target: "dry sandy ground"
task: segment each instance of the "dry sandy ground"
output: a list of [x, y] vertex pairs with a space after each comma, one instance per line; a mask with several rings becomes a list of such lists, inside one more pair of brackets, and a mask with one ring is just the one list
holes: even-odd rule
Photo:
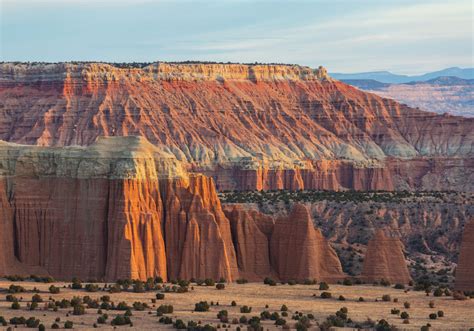
[[[114, 302], [126, 301], [130, 306], [136, 301], [147, 302], [151, 308], [143, 312], [133, 311], [132, 320], [134, 324], [133, 328], [128, 326], [116, 327], [131, 330], [172, 329], [172, 327], [159, 324], [155, 309], [161, 304], [172, 304], [175, 312], [170, 315], [173, 319], [180, 318], [186, 322], [189, 320], [200, 321], [204, 324], [211, 323], [216, 327], [219, 323], [216, 316], [221, 309], [228, 309], [230, 320], [241, 317], [240, 306], [245, 305], [253, 307], [252, 312], [247, 317], [258, 315], [268, 304], [270, 312], [279, 311], [283, 303], [289, 307], [288, 323], [293, 326], [295, 321], [291, 320], [292, 313], [296, 311], [315, 314], [315, 322], [323, 322], [328, 315], [333, 314], [343, 306], [349, 309], [348, 317], [355, 321], [362, 322], [369, 317], [374, 320], [384, 319], [404, 330], [419, 330], [421, 326], [431, 323], [433, 327], [429, 330], [468, 330], [474, 326], [474, 300], [456, 301], [449, 297], [427, 297], [424, 292], [405, 291], [385, 287], [366, 285], [349, 286], [331, 285], [329, 291], [333, 294], [333, 299], [320, 299], [318, 285], [280, 285], [272, 287], [260, 283], [240, 284], [227, 284], [225, 290], [218, 290], [214, 287], [195, 286], [189, 293], [165, 293], [165, 300], [158, 300], [154, 308], [151, 299], [155, 298], [155, 292], [109, 294]], [[44, 304], [40, 304], [40, 310], [28, 311], [25, 304], [32, 298], [33, 292], [16, 294], [17, 297], [23, 297], [20, 310], [11, 310], [11, 302], [6, 302], [7, 289], [13, 281], [0, 281], [0, 316], [4, 316], [7, 321], [13, 316], [36, 317], [49, 328], [57, 317], [61, 318], [61, 328], [65, 320], [72, 320], [76, 329], [91, 329], [99, 316], [96, 309], [87, 309], [86, 315], [65, 317], [72, 309], [60, 309], [56, 312], [41, 310]], [[46, 300], [51, 296], [57, 300], [88, 295], [95, 299], [107, 293], [103, 292], [88, 293], [82, 290], [61, 289], [61, 294], [50, 295], [48, 289], [51, 284], [28, 282], [15, 282], [29, 291], [36, 287], [41, 291], [40, 295]], [[193, 311], [195, 303], [201, 301], [219, 302], [219, 306], [212, 306], [209, 312], [202, 313]], [[410, 314], [410, 325], [404, 325], [401, 318], [390, 313], [392, 308], [397, 308]], [[112, 329], [110, 319], [122, 311], [107, 311], [109, 317], [107, 325], [100, 325], [101, 329]], [[430, 321], [428, 315], [443, 309], [445, 317]], [[381, 296], [388, 293], [392, 298], [398, 298], [398, 302], [381, 302]], [[274, 330], [278, 328], [270, 321], [264, 321], [265, 329]], [[405, 310], [402, 304], [406, 301], [411, 302], [411, 308]], [[337, 301], [338, 295], [343, 295], [347, 301]], [[429, 308], [429, 300], [435, 301], [435, 308]], [[357, 302], [358, 297], [363, 297], [366, 302]], [[231, 306], [232, 299], [238, 303], [236, 307]], [[64, 283], [55, 283], [56, 286], [63, 287]], [[240, 325], [232, 325], [230, 331]]]

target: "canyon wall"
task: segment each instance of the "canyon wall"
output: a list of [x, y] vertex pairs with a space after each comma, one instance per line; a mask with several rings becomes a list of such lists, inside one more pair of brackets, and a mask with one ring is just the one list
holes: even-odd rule
[[[318, 230], [314, 228], [305, 207], [298, 206], [289, 217], [275, 220], [261, 214], [242, 218], [234, 212], [226, 216], [222, 208], [212, 179], [201, 174], [188, 173], [174, 156], [152, 145], [143, 138], [127, 137], [102, 138], [88, 147], [77, 146], [56, 148], [20, 145], [0, 141], [0, 274], [47, 274], [59, 279], [81, 278], [111, 281], [124, 278], [143, 279], [160, 275], [163, 279], [222, 278], [232, 281], [244, 276], [252, 280], [260, 280], [269, 276], [282, 280], [312, 278], [329, 281], [342, 278], [343, 274], [337, 255]], [[266, 240], [270, 250], [260, 249]], [[290, 248], [295, 255], [288, 256]]]
[[142, 136], [161, 149], [175, 155], [188, 170], [204, 173], [213, 178], [219, 190], [274, 189], [437, 190], [474, 191], [473, 155], [474, 119], [425, 112], [361, 91], [327, 76], [324, 68], [315, 69], [294, 65], [197, 64], [154, 63], [140, 68], [124, 68], [102, 63], [79, 63], [39, 64], [1, 63], [0, 68], [0, 139], [11, 142], [49, 146], [90, 145], [100, 136]]

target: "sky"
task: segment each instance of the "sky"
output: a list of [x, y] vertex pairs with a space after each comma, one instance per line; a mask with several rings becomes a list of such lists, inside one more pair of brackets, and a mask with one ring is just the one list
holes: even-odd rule
[[256, 1], [244, 0], [73, 0], [0, 0], [0, 60], [5, 61], [43, 61], [47, 62], [72, 61], [142, 62], [200, 60], [214, 61], [295, 63], [315, 67], [323, 65], [331, 72], [356, 72], [386, 70], [401, 74], [418, 74], [454, 66], [473, 67], [473, 4], [472, 0], [317, 0]]

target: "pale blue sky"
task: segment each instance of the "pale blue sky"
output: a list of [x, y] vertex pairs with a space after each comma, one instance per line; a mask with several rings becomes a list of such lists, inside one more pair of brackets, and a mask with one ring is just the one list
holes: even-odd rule
[[273, 62], [296, 63], [315, 67], [322, 64], [332, 72], [353, 72], [379, 70], [389, 70], [397, 73], [416, 74], [452, 66], [473, 67], [473, 6], [471, 0], [392, 0], [301, 1], [199, 0], [195, 1], [107, 0], [0, 0], [1, 56], [2, 61], [49, 61], [96, 60], [116, 62], [205, 60], [241, 62]]

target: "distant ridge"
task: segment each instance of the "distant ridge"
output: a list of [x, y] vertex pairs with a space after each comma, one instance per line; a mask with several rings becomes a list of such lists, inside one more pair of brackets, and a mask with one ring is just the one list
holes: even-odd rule
[[453, 67], [420, 75], [411, 76], [394, 74], [388, 71], [380, 71], [356, 73], [330, 73], [331, 77], [340, 80], [375, 80], [382, 83], [404, 83], [422, 81], [427, 81], [438, 77], [451, 76], [466, 79], [474, 79], [474, 68], [466, 68]]

